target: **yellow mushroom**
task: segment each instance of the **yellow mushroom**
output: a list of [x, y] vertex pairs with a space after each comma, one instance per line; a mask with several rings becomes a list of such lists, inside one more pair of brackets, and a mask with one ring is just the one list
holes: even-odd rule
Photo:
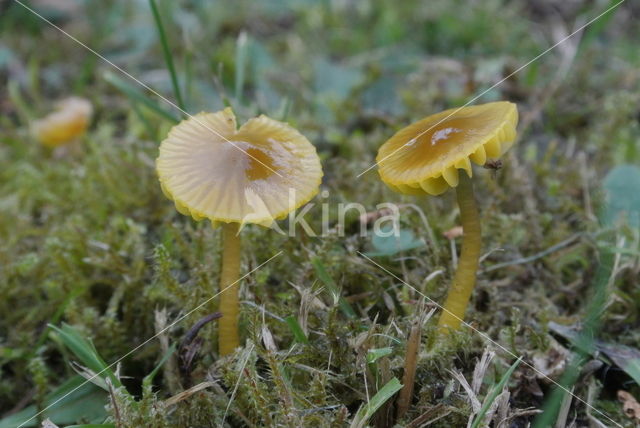
[[307, 202], [317, 194], [323, 173], [315, 148], [303, 135], [287, 124], [262, 115], [247, 122], [237, 130], [235, 115], [230, 107], [215, 113], [201, 113], [174, 126], [160, 146], [156, 167], [163, 193], [174, 202], [178, 211], [197, 220], [209, 219], [214, 226], [222, 224], [223, 243], [222, 266], [220, 281], [220, 310], [223, 315], [219, 322], [219, 354], [224, 355], [231, 353], [240, 344], [237, 321], [239, 310], [238, 296], [240, 264], [240, 228], [248, 223], [270, 226], [274, 220], [286, 217], [291, 212]]
[[58, 102], [54, 111], [45, 117], [36, 121], [33, 126], [33, 133], [37, 140], [44, 145], [50, 148], [55, 148], [66, 144], [74, 140], [83, 135], [86, 131], [90, 122], [93, 110], [91, 103], [85, 99], [77, 97], [71, 97]]
[[452, 187], [456, 188], [457, 197], [464, 234], [461, 257], [439, 323], [442, 331], [459, 328], [476, 281], [476, 274], [481, 248], [481, 238], [480, 221], [471, 183], [472, 170], [471, 161], [483, 166], [488, 158], [498, 158], [511, 147], [515, 140], [518, 115], [516, 104], [503, 101], [474, 106], [450, 109], [427, 117], [401, 130], [380, 147], [376, 160], [381, 178], [388, 186], [397, 192], [414, 195], [439, 195]]

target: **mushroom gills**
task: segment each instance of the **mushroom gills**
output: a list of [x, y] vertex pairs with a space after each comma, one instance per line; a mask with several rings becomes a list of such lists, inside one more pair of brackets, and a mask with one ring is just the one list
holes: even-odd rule
[[400, 193], [413, 195], [418, 196], [424, 195], [424, 192], [420, 186], [416, 184], [415, 186], [404, 184], [399, 184], [393, 185], [386, 183], [391, 189], [395, 191]]
[[441, 176], [437, 176], [439, 177], [434, 177], [428, 178], [424, 180], [419, 183], [421, 188], [427, 193], [435, 196], [444, 193], [449, 187], [448, 182]]
[[461, 159], [455, 163], [455, 168], [460, 169], [462, 169], [466, 171], [468, 176], [471, 177], [473, 173], [470, 159], [467, 157], [463, 157], [465, 158]]
[[459, 181], [459, 177], [457, 168], [455, 166], [451, 166], [444, 169], [443, 174], [442, 176], [448, 185], [452, 187], [456, 187], [458, 185]]
[[483, 144], [477, 148], [475, 152], [470, 155], [470, 159], [475, 163], [479, 165], [483, 165], [486, 163], [487, 155]]
[[500, 142], [498, 138], [496, 137], [495, 137], [486, 143], [485, 142], [484, 148], [486, 152], [486, 156], [490, 158], [495, 158], [499, 157], [502, 153], [502, 150]]

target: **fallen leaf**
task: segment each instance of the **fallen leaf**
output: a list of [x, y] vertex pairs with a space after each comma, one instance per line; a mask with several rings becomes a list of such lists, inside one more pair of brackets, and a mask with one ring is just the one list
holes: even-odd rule
[[627, 346], [619, 344], [610, 344], [597, 341], [596, 345], [598, 349], [608, 357], [640, 385], [640, 350]]
[[533, 364], [536, 369], [537, 378], [542, 380], [546, 383], [550, 383], [564, 372], [569, 355], [569, 351], [557, 342], [554, 340], [551, 345], [549, 350], [545, 352], [537, 352], [532, 358]]
[[636, 422], [640, 422], [640, 405], [633, 395], [623, 390], [619, 390], [617, 393], [618, 400], [623, 404], [623, 410], [626, 415], [630, 418], [636, 420]]
[[[640, 350], [625, 345], [617, 344], [611, 344], [596, 340], [595, 343], [595, 349], [590, 351], [594, 357], [603, 358], [595, 352], [598, 351], [611, 360], [614, 364], [618, 366], [640, 386]], [[550, 330], [575, 344], [577, 340], [578, 331], [577, 328], [558, 324], [550, 321], [549, 326]]]

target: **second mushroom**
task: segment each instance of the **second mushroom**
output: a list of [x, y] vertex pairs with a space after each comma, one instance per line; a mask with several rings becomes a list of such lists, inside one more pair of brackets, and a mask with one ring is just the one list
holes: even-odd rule
[[462, 253], [439, 322], [440, 331], [455, 330], [460, 328], [472, 292], [474, 288], [481, 249], [481, 235], [480, 220], [473, 192], [471, 161], [483, 166], [489, 158], [498, 158], [514, 144], [518, 114], [515, 103], [501, 101], [481, 105], [450, 109], [427, 117], [397, 132], [393, 137], [380, 147], [376, 160], [381, 178], [389, 187], [400, 193], [415, 195], [440, 195], [451, 187], [455, 187], [463, 231]]

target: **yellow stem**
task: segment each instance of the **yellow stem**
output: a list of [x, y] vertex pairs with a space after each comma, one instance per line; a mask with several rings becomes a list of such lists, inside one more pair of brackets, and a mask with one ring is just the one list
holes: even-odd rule
[[238, 319], [239, 313], [239, 300], [238, 295], [239, 285], [238, 281], [240, 273], [240, 251], [241, 247], [239, 235], [239, 225], [236, 223], [224, 223], [222, 227], [223, 243], [222, 266], [220, 280], [220, 291], [222, 291], [219, 303], [219, 310], [222, 314], [222, 318], [219, 319], [218, 326], [219, 333], [218, 338], [218, 344], [219, 354], [222, 356], [232, 353], [239, 345]]
[[465, 173], [460, 174], [460, 180], [456, 190], [463, 231], [463, 241], [461, 255], [451, 288], [444, 304], [444, 308], [439, 321], [439, 331], [458, 330], [464, 317], [465, 311], [476, 282], [476, 277], [481, 249], [481, 231], [479, 215], [474, 196], [471, 180]]

